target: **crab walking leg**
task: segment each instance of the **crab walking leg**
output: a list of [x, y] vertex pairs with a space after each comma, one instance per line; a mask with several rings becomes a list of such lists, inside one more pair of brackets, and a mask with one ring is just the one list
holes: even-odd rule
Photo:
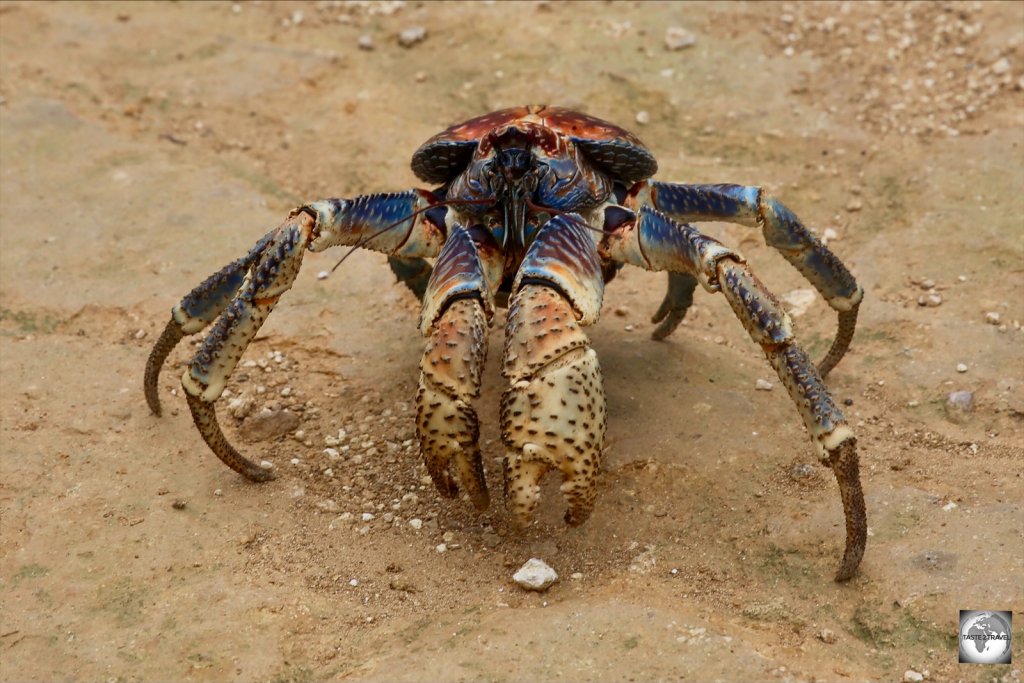
[[[436, 256], [443, 241], [446, 208], [438, 205], [440, 199], [431, 192], [416, 189], [398, 193], [367, 195], [350, 199], [330, 199], [314, 202], [291, 213], [290, 222], [302, 211], [315, 219], [309, 250], [320, 251], [335, 245], [354, 245], [365, 241], [365, 247], [385, 252], [400, 260]], [[184, 336], [198, 333], [220, 316], [242, 286], [247, 275], [279, 230], [275, 229], [258, 241], [246, 255], [222, 268], [189, 293], [172, 310], [172, 316], [151, 352], [146, 365], [144, 377], [144, 393], [151, 411], [158, 416], [162, 415], [157, 386], [160, 372], [168, 355]]]
[[751, 337], [759, 343], [787, 389], [799, 412], [823, 463], [831, 467], [837, 479], [844, 507], [847, 534], [845, 551], [836, 580], [848, 580], [859, 566], [865, 547], [867, 526], [864, 499], [860, 483], [856, 439], [813, 364], [795, 342], [789, 317], [775, 298], [751, 272], [739, 255], [691, 226], [679, 224], [658, 211], [643, 206], [634, 217], [614, 206], [605, 212], [606, 226], [612, 233], [603, 244], [604, 253], [610, 258], [653, 270], [664, 270], [692, 273], [708, 291], [721, 291]]
[[145, 369], [144, 388], [147, 401], [154, 413], [160, 415], [157, 383], [161, 367], [172, 349], [185, 335], [198, 333], [216, 320], [181, 381], [195, 422], [206, 443], [224, 463], [253, 481], [267, 480], [273, 476], [242, 456], [225, 438], [217, 422], [214, 405], [244, 351], [282, 294], [292, 286], [306, 249], [317, 252], [336, 245], [357, 245], [382, 251], [400, 258], [435, 257], [443, 244], [445, 208], [434, 194], [420, 189], [401, 193], [367, 195], [349, 199], [331, 199], [314, 202], [294, 210], [281, 226], [264, 237], [243, 257], [225, 267], [191, 292], [172, 310], [172, 317], [150, 355]]
[[157, 386], [159, 375], [167, 356], [184, 336], [199, 332], [219, 316], [228, 305], [244, 282], [246, 275], [277, 231], [267, 234], [243, 257], [229, 264], [208, 278], [188, 294], [172, 310], [172, 316], [151, 352], [146, 365], [144, 379], [144, 389], [146, 400], [153, 414], [159, 417], [162, 413]]
[[503, 373], [512, 386], [503, 395], [500, 418], [503, 440], [506, 446], [505, 473], [506, 495], [521, 525], [528, 523], [539, 501], [539, 481], [550, 468], [560, 471], [564, 480], [560, 488], [568, 503], [564, 521], [575, 526], [589, 518], [596, 496], [596, 480], [600, 467], [606, 420], [604, 388], [597, 357], [581, 327], [597, 321], [603, 296], [603, 282], [596, 247], [590, 232], [578, 225], [583, 219], [558, 216], [545, 223], [527, 253], [517, 275], [507, 321]]
[[447, 498], [455, 497], [461, 484], [477, 509], [484, 510], [490, 505], [479, 444], [479, 423], [471, 402], [478, 397], [487, 348], [487, 329], [494, 310], [493, 295], [501, 276], [502, 258], [499, 248], [487, 231], [480, 229], [469, 231], [455, 224], [434, 267], [424, 293], [420, 328], [428, 340], [421, 363], [421, 373], [416, 397], [417, 426], [424, 462], [438, 491]]
[[684, 318], [693, 301], [693, 295], [698, 283], [697, 279], [686, 273], [668, 272], [668, 289], [661, 305], [652, 318], [652, 323], [660, 323], [652, 334], [653, 339], [660, 341], [668, 337], [678, 326]]
[[788, 208], [758, 187], [727, 184], [707, 185], [692, 185], [645, 181], [636, 185], [630, 190], [627, 205], [633, 209], [650, 206], [681, 222], [722, 220], [753, 227], [761, 227], [766, 243], [780, 252], [817, 290], [838, 314], [838, 331], [831, 347], [817, 369], [823, 378], [845, 355], [854, 334], [859, 307], [865, 292], [842, 262], [804, 226]]

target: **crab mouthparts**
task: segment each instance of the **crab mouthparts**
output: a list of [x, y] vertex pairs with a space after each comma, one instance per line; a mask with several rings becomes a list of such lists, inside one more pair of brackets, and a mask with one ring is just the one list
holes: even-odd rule
[[517, 183], [510, 187], [504, 203], [505, 240], [507, 243], [510, 233], [518, 246], [525, 246], [525, 232], [529, 194], [526, 188], [521, 184]]

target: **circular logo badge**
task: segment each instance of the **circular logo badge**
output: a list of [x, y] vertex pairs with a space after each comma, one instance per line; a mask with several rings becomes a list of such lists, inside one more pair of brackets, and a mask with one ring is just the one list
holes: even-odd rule
[[1007, 612], [981, 611], [962, 611], [959, 638], [960, 661], [966, 663], [992, 664], [1009, 662], [1011, 650], [1011, 632], [1010, 619]]

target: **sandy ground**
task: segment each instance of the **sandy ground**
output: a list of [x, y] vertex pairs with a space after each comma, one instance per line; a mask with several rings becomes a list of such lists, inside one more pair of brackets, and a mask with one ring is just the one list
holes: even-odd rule
[[[933, 681], [1019, 681], [1024, 637], [1024, 222], [1024, 4], [1003, 4], [305, 3], [130, 4], [4, 2], [0, 4], [0, 449], [0, 678], [13, 681], [900, 680], [909, 669]], [[665, 180], [759, 184], [771, 189], [831, 243], [868, 292], [853, 348], [829, 379], [859, 437], [871, 535], [860, 575], [843, 586], [831, 580], [842, 545], [842, 513], [832, 475], [820, 466], [786, 393], [754, 389], [773, 373], [720, 297], [700, 293], [688, 322], [663, 344], [649, 339], [664, 276], [627, 270], [606, 291], [606, 316], [590, 333], [606, 374], [610, 421], [598, 509], [586, 526], [565, 528], [555, 482], [549, 483], [538, 524], [518, 535], [501, 505], [478, 517], [466, 502], [439, 499], [417, 459], [411, 410], [422, 340], [416, 331], [417, 305], [375, 253], [357, 253], [326, 281], [317, 279], [340, 255], [314, 254], [251, 348], [230, 387], [233, 397], [295, 410], [302, 433], [249, 443], [245, 425], [221, 409], [227, 432], [254, 458], [275, 462], [278, 480], [253, 486], [217, 462], [195, 432], [175, 380], [190, 351], [183, 343], [160, 382], [165, 417], [150, 416], [141, 392], [143, 364], [174, 303], [205, 276], [239, 255], [301, 200], [413, 187], [408, 157], [432, 133], [462, 118], [530, 101], [572, 106], [631, 127], [658, 156]], [[1017, 663], [1007, 668], [956, 664], [959, 609], [1013, 609]], [[705, 229], [742, 250], [766, 284], [783, 296], [808, 286], [755, 232], [738, 226], [708, 225]], [[480, 408], [489, 479], [497, 477], [500, 313]], [[835, 318], [820, 299], [795, 318], [799, 338], [816, 357], [827, 348]], [[522, 592], [510, 575], [532, 555], [551, 563], [562, 579], [544, 594]], [[674, 52], [663, 45], [669, 25], [692, 30], [697, 44]], [[952, 391], [973, 391], [973, 411], [949, 414], [945, 402]], [[344, 428], [343, 457], [330, 462], [322, 448]], [[401, 30], [424, 26], [426, 40], [400, 47]]]

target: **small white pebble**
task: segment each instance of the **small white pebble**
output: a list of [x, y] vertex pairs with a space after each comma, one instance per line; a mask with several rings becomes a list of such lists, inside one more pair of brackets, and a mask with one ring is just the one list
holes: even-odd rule
[[903, 679], [904, 683], [919, 683], [924, 680], [924, 675], [912, 669], [906, 671], [903, 675]]
[[300, 460], [297, 458], [292, 458], [289, 462], [293, 465], [298, 465], [300, 464]]
[[957, 508], [958, 506], [956, 502], [950, 501], [942, 507], [942, 510], [947, 512]]
[[638, 124], [645, 125], [650, 122], [650, 117], [649, 113], [645, 110], [638, 111], [635, 116], [635, 119]]
[[326, 456], [331, 460], [336, 460], [340, 458], [340, 455], [337, 449], [331, 448], [326, 448], [322, 450]]
[[224, 495], [223, 494], [223, 490], [218, 488], [213, 491], [214, 495], [219, 497]]
[[413, 529], [418, 530], [422, 529], [423, 524], [423, 520], [419, 518], [414, 518], [409, 520], [409, 524]]
[[362, 34], [358, 39], [357, 45], [359, 49], [369, 51], [374, 49], [374, 42], [372, 36], [368, 34]]
[[963, 363], [959, 363], [956, 368], [958, 373], [966, 373], [968, 369], [967, 365]]
[[435, 549], [437, 553], [445, 553], [448, 549], [447, 545], [445, 543], [441, 543], [436, 546]]
[[1000, 313], [992, 311], [985, 313], [985, 319], [986, 323], [993, 325], [999, 325], [1001, 321]]
[[366, 512], [362, 513], [361, 518], [363, 522], [367, 522], [371, 521], [375, 519], [375, 515], [373, 513]]
[[319, 271], [316, 276], [318, 280], [323, 280], [329, 277], [330, 273], [331, 272], [325, 271]]
[[288, 397], [292, 395], [293, 391], [292, 387], [286, 386], [280, 390], [280, 395], [283, 397]]
[[628, 332], [634, 331], [636, 326], [632, 324], [628, 324], [624, 326], [624, 330]]
[[582, 580], [584, 575], [580, 572], [576, 572], [572, 574], [571, 575], [570, 579], [576, 580]]
[[274, 469], [274, 464], [270, 461], [266, 460], [262, 460], [259, 465], [262, 469], [269, 470]]
[[323, 470], [322, 474], [327, 477], [333, 477], [334, 474], [332, 468], [328, 468]]
[[359, 583], [357, 579], [354, 578], [349, 581], [349, 585], [353, 587], [358, 587]]
[[763, 379], [756, 379], [755, 389], [765, 391], [771, 391], [774, 387], [773, 383]]

